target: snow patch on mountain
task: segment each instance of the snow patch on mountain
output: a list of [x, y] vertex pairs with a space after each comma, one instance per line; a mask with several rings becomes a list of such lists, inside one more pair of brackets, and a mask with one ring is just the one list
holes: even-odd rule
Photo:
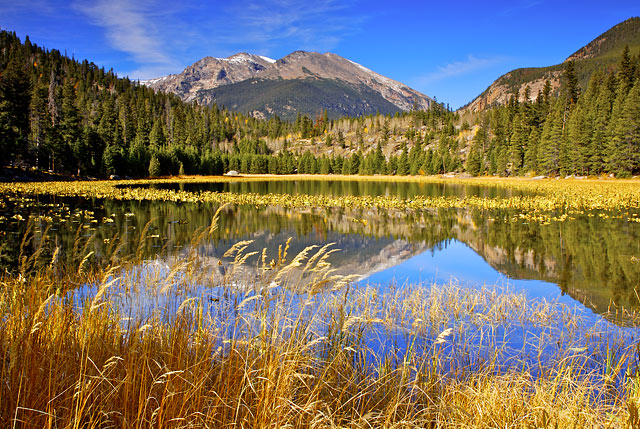
[[139, 83], [142, 85], [148, 86], [162, 82], [174, 75], [169, 75], [167, 76], [166, 76], [144, 80], [140, 80]]
[[276, 62], [277, 61], [273, 59], [265, 56], [258, 55], [258, 57], [269, 63], [273, 63], [272, 64]]

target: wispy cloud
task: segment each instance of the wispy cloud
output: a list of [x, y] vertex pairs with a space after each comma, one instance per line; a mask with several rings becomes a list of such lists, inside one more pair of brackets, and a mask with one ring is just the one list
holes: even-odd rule
[[27, 12], [37, 10], [39, 14], [51, 14], [54, 9], [48, 0], [25, 0], [18, 2], [14, 0], [0, 0], [0, 9], [6, 14], [16, 12]]
[[77, 1], [73, 4], [74, 8], [87, 16], [98, 26], [104, 28], [106, 38], [113, 48], [129, 54], [134, 62], [156, 70], [169, 68], [176, 65], [170, 53], [165, 48], [162, 42], [161, 31], [158, 24], [161, 16], [156, 10], [162, 10], [152, 1], [142, 1], [132, 2], [125, 0], [98, 0], [94, 1]]
[[248, 1], [237, 3], [227, 8], [225, 12], [229, 18], [226, 22], [225, 29], [232, 30], [219, 35], [219, 40], [225, 44], [234, 45], [243, 44], [256, 46], [260, 49], [269, 51], [284, 41], [296, 43], [299, 49], [316, 50], [320, 51], [333, 49], [346, 36], [358, 31], [359, 25], [367, 18], [359, 14], [355, 19], [353, 13], [344, 13], [351, 7], [353, 2], [333, 0], [318, 0], [312, 3], [305, 0], [268, 0], [266, 1]]
[[353, 13], [355, 2], [361, 0], [317, 0], [311, 3], [306, 0], [245, 0], [230, 2], [203, 2], [196, 0], [186, 0], [169, 7], [164, 0], [140, 0], [133, 2], [126, 0], [75, 0], [74, 9], [89, 17], [92, 23], [104, 29], [106, 39], [113, 49], [129, 54], [134, 70], [124, 71], [135, 78], [143, 79], [180, 71], [184, 67], [206, 55], [227, 56], [240, 51], [245, 51], [265, 55], [277, 54], [283, 49], [298, 49], [324, 51], [334, 49], [344, 37], [358, 31], [360, 25], [366, 18], [362, 13]]
[[510, 59], [504, 56], [482, 57], [477, 57], [472, 55], [468, 55], [466, 60], [456, 61], [439, 67], [433, 72], [417, 77], [414, 81], [417, 86], [423, 86], [451, 78], [470, 74], [481, 70], [486, 69], [505, 62]]

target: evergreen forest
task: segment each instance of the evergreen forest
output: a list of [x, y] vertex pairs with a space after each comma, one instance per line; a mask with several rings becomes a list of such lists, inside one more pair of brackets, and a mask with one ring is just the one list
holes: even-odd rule
[[373, 174], [412, 175], [456, 172], [474, 175], [589, 175], [612, 174], [620, 178], [640, 174], [640, 56], [625, 48], [614, 66], [594, 71], [585, 89], [580, 86], [573, 62], [565, 62], [560, 89], [552, 89], [550, 82], [536, 95], [527, 89], [520, 100], [516, 90], [507, 105], [492, 107], [474, 116], [470, 124], [446, 106], [435, 103], [431, 110], [328, 120], [327, 113], [321, 111], [313, 118], [299, 114], [293, 122], [274, 117], [261, 119], [221, 107], [185, 103], [175, 95], [160, 93], [85, 60], [78, 61], [56, 50], [48, 50], [31, 43], [28, 37], [23, 42], [12, 32], [0, 31], [0, 166], [98, 178], [112, 175], [138, 177], [190, 174], [222, 174], [233, 169], [242, 173]]

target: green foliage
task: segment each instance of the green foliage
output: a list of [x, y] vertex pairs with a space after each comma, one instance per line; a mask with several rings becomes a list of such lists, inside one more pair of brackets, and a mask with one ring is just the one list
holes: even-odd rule
[[467, 157], [465, 168], [468, 173], [474, 176], [479, 175], [482, 171], [482, 148], [481, 146], [484, 132], [481, 128], [475, 135], [471, 146], [470, 151]]
[[149, 165], [149, 176], [154, 177], [160, 176], [161, 174], [161, 168], [160, 163], [157, 156], [154, 154], [151, 158]]
[[6, 68], [0, 71], [0, 160], [4, 163], [12, 162], [16, 159], [21, 160], [26, 158], [26, 145], [29, 128], [30, 84], [29, 77], [19, 57], [13, 57], [8, 62], [3, 58], [0, 64], [7, 64]]
[[[554, 94], [550, 81], [534, 97], [528, 91], [520, 101], [515, 93], [508, 105], [493, 108], [474, 122], [479, 126], [470, 144], [463, 140], [472, 128], [466, 121], [458, 128], [460, 117], [437, 103], [429, 110], [404, 113], [380, 105], [375, 108], [386, 115], [342, 119], [337, 124], [331, 119], [346, 112], [357, 115], [369, 114], [371, 106], [344, 110], [342, 95], [354, 96], [336, 82], [320, 80], [286, 83], [312, 97], [325, 97], [327, 108], [321, 112], [305, 111], [303, 98], [290, 123], [275, 115], [266, 121], [219, 108], [185, 103], [173, 95], [156, 92], [86, 61], [79, 62], [29, 43], [22, 44], [14, 33], [0, 32], [0, 165], [15, 164], [86, 176], [104, 177], [112, 174], [132, 176], [187, 174], [221, 174], [232, 169], [246, 173], [294, 174], [393, 174], [402, 175], [439, 174], [465, 169], [471, 174], [520, 175], [530, 173], [587, 175], [609, 173], [621, 176], [640, 174], [639, 94], [640, 66], [636, 44], [625, 30], [620, 30], [631, 48], [609, 49], [606, 57], [615, 72], [592, 72], [587, 89], [582, 92], [585, 59], [576, 59], [556, 68], [564, 73], [560, 90]], [[272, 95], [283, 89], [277, 81], [264, 88]], [[323, 155], [324, 145], [337, 149]], [[268, 85], [258, 80], [254, 85]], [[214, 96], [224, 98], [223, 91]]]
[[[618, 62], [618, 72], [606, 74], [602, 71], [593, 73], [586, 90], [582, 94], [577, 84], [573, 62], [568, 62], [558, 98], [552, 101], [549, 84], [539, 94], [535, 101], [525, 100], [520, 103], [511, 102], [507, 106], [495, 107], [486, 113], [489, 136], [488, 152], [481, 158], [481, 164], [487, 164], [489, 174], [505, 175], [532, 172], [550, 175], [591, 175], [607, 173], [622, 177], [640, 174], [640, 87], [640, 78], [635, 71], [637, 66], [632, 60], [629, 50], [625, 48]], [[472, 143], [467, 160], [467, 170], [472, 175], [478, 167], [477, 150]]]
[[[0, 165], [16, 163], [57, 172], [99, 177], [111, 175], [142, 177], [148, 175], [203, 174], [220, 174], [232, 170], [248, 173], [271, 173], [275, 174], [314, 173], [378, 174], [397, 171], [397, 159], [390, 167], [382, 151], [391, 136], [397, 137], [407, 132], [409, 146], [405, 147], [401, 174], [419, 174], [424, 163], [425, 150], [419, 128], [428, 127], [426, 141], [432, 141], [435, 135], [454, 136], [453, 114], [437, 103], [428, 111], [414, 111], [400, 115], [396, 107], [366, 88], [356, 91], [336, 81], [318, 79], [286, 82], [244, 82], [264, 88], [263, 97], [272, 97], [290, 90], [297, 91], [297, 98], [291, 102], [297, 108], [275, 113], [292, 120], [288, 122], [275, 115], [266, 121], [212, 106], [184, 103], [175, 95], [158, 93], [86, 61], [79, 62], [62, 55], [56, 50], [48, 51], [30, 43], [21, 43], [14, 33], [0, 32], [0, 146]], [[351, 147], [356, 153], [320, 157], [313, 143], [323, 138], [326, 146]], [[379, 112], [365, 125], [364, 117], [343, 119], [349, 126], [334, 126], [333, 118], [347, 114], [362, 115]], [[315, 104], [320, 97], [328, 107], [321, 112], [309, 111], [305, 106], [310, 99]], [[381, 141], [373, 147], [364, 137], [374, 129]], [[242, 85], [213, 94], [224, 104], [226, 90], [242, 91]], [[273, 141], [284, 141], [280, 153], [272, 154]], [[400, 131], [396, 122], [405, 118], [412, 125]], [[298, 147], [300, 139], [311, 139], [311, 144], [303, 148]], [[234, 105], [234, 110], [254, 111], [246, 106]], [[369, 101], [363, 104], [359, 101], [363, 96]]]

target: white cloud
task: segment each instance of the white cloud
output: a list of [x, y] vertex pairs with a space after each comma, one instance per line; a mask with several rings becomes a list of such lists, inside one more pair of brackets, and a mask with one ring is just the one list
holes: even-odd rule
[[48, 0], [23, 0], [18, 2], [14, 0], [0, 0], [0, 9], [5, 14], [20, 12], [27, 12], [32, 13], [37, 10], [39, 14], [48, 15], [52, 14], [55, 10]]
[[443, 66], [439, 66], [435, 71], [418, 77], [414, 80], [418, 86], [424, 86], [436, 82], [451, 78], [465, 75], [500, 64], [508, 60], [508, 58], [503, 56], [486, 57], [484, 58], [468, 55], [466, 60], [452, 62]]
[[506, 17], [513, 16], [520, 14], [527, 10], [538, 6], [544, 3], [542, 0], [525, 0], [523, 1], [515, 2], [511, 3], [509, 7], [497, 13], [498, 16]]
[[281, 51], [283, 46], [290, 46], [294, 49], [325, 51], [335, 48], [342, 38], [357, 31], [365, 16], [354, 18], [352, 13], [348, 13], [354, 1], [320, 0], [311, 3], [306, 0], [245, 0], [226, 3], [186, 0], [174, 5], [165, 4], [165, 0], [75, 0], [73, 8], [89, 18], [92, 23], [104, 29], [106, 40], [113, 49], [129, 54], [129, 59], [133, 64], [130, 70], [118, 70], [135, 78], [146, 79], [179, 72], [186, 66], [207, 55], [226, 56], [242, 51], [269, 56], [277, 49]]
[[135, 62], [146, 64], [160, 64], [169, 65], [173, 63], [170, 54], [164, 49], [160, 35], [160, 30], [157, 25], [157, 14], [153, 12], [156, 5], [152, 2], [146, 1], [130, 2], [126, 0], [96, 0], [94, 1], [78, 1], [74, 3], [74, 8], [85, 14], [97, 25], [105, 29], [107, 39], [113, 48], [129, 54]]

